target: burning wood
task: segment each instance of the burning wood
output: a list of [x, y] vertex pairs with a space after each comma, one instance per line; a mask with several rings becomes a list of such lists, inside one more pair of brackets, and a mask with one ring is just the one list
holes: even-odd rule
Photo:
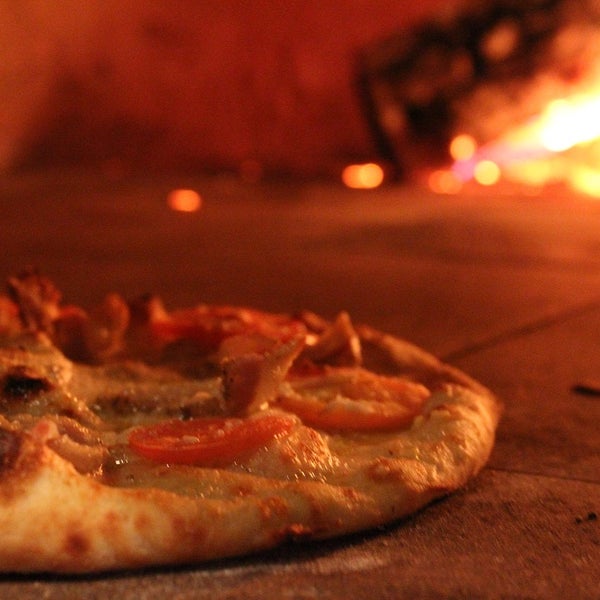
[[[472, 2], [461, 5], [460, 9], [410, 31], [401, 32], [365, 49], [360, 58], [359, 83], [366, 113], [383, 159], [395, 164], [400, 174], [411, 175], [440, 166], [451, 167], [446, 173], [459, 182], [478, 177], [476, 168], [482, 171], [482, 183], [494, 183], [501, 172], [537, 185], [548, 182], [540, 161], [580, 146], [593, 144], [600, 136], [600, 129], [591, 131], [598, 118], [589, 118], [600, 113], [600, 1], [596, 0], [494, 0], [485, 3]], [[560, 169], [544, 166], [555, 177]], [[600, 151], [596, 146], [594, 160], [597, 165]], [[600, 174], [595, 173], [600, 195]]]

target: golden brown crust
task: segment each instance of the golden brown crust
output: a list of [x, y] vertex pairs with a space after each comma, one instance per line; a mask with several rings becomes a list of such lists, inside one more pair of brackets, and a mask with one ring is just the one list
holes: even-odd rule
[[[94, 445], [94, 436], [83, 427], [75, 436], [70, 417], [58, 416], [37, 420], [34, 427], [0, 417], [0, 550], [0, 571], [90, 572], [202, 561], [270, 548], [291, 539], [322, 539], [388, 523], [411, 514], [433, 500], [462, 486], [482, 468], [490, 454], [500, 410], [498, 401], [481, 385], [413, 345], [366, 327], [358, 328], [365, 367], [381, 373], [398, 373], [427, 385], [433, 392], [408, 430], [370, 435], [320, 432], [298, 423], [290, 437], [276, 439], [250, 457], [227, 468], [216, 469], [131, 462], [128, 468], [96, 476], [91, 466], [77, 470], [78, 449], [60, 446], [60, 435], [71, 435], [80, 446]], [[61, 373], [70, 369], [61, 362]]]

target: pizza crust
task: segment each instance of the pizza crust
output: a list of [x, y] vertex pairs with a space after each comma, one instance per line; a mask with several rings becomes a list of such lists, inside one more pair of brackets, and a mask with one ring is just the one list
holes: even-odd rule
[[48, 438], [18, 429], [6, 419], [0, 419], [0, 545], [0, 570], [7, 572], [47, 572], [80, 573], [197, 562], [265, 550], [294, 539], [321, 539], [370, 528], [398, 520], [458, 488], [479, 472], [490, 455], [501, 406], [489, 391], [469, 377], [407, 342], [365, 327], [358, 329], [363, 346], [365, 366], [379, 373], [399, 373], [427, 384], [433, 391], [422, 412], [408, 430], [394, 433], [344, 435], [319, 432], [299, 425], [292, 437], [277, 439], [250, 458], [227, 469], [203, 469], [181, 466], [154, 466], [146, 469], [147, 481], [138, 481], [135, 488], [104, 483], [77, 471], [73, 464], [52, 450]]

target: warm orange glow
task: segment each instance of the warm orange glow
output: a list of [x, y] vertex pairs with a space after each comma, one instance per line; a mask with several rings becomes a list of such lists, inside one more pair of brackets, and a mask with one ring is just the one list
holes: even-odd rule
[[551, 102], [540, 118], [540, 141], [545, 148], [553, 152], [559, 152], [567, 150], [578, 144], [588, 142], [600, 136], [600, 97], [576, 97], [569, 100], [562, 99]]
[[356, 164], [345, 167], [342, 173], [342, 181], [347, 187], [357, 189], [370, 189], [375, 188], [381, 185], [384, 179], [384, 171], [380, 166], [374, 163], [367, 163], [363, 164]]
[[462, 182], [451, 170], [437, 170], [430, 174], [428, 181], [429, 188], [434, 192], [440, 194], [457, 194], [462, 188]]
[[452, 158], [457, 161], [463, 161], [472, 158], [476, 151], [477, 147], [476, 140], [471, 136], [464, 133], [453, 138], [449, 146], [449, 153]]
[[476, 181], [481, 185], [490, 186], [495, 184], [499, 181], [501, 173], [499, 166], [494, 162], [490, 160], [482, 160], [475, 165], [473, 176]]
[[600, 170], [593, 169], [583, 166], [579, 166], [572, 172], [571, 183], [572, 187], [576, 190], [595, 198], [600, 198]]
[[172, 210], [182, 212], [194, 212], [200, 209], [202, 202], [201, 196], [196, 191], [189, 189], [175, 189], [170, 192], [167, 197], [167, 204]]
[[506, 166], [505, 172], [508, 179], [524, 183], [535, 188], [541, 187], [557, 178], [561, 174], [552, 160], [544, 159], [542, 160], [534, 160], [521, 162], [517, 161]]
[[[508, 131], [495, 141], [478, 147], [474, 139], [467, 135], [457, 135], [449, 146], [450, 155], [454, 160], [450, 170], [460, 182], [475, 181], [482, 185], [494, 185], [501, 178], [522, 184], [538, 190], [549, 184], [563, 183], [581, 193], [600, 198], [600, 84], [589, 87], [586, 93], [578, 93], [551, 101], [538, 116]], [[429, 184], [432, 189], [441, 190], [440, 174], [433, 174]]]

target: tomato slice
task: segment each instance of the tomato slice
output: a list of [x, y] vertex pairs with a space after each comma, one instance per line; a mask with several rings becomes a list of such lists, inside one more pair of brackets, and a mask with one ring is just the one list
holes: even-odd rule
[[297, 421], [290, 415], [280, 414], [268, 414], [247, 419], [229, 418], [196, 418], [184, 421], [178, 420], [166, 421], [153, 425], [136, 428], [129, 435], [129, 446], [139, 455], [158, 462], [181, 464], [193, 464], [203, 466], [224, 466], [260, 448], [275, 438], [289, 434]]
[[345, 405], [341, 402], [324, 402], [313, 399], [287, 397], [280, 400], [279, 404], [282, 408], [295, 414], [306, 424], [312, 427], [329, 431], [336, 430], [359, 431], [382, 431], [399, 429], [410, 425], [417, 412], [402, 405], [388, 402], [384, 403], [378, 403], [370, 401], [349, 401]]
[[281, 408], [295, 414], [307, 425], [325, 430], [380, 431], [399, 429], [410, 425], [431, 393], [422, 385], [399, 377], [381, 376], [359, 369], [329, 368], [321, 375], [302, 377], [290, 381], [293, 393], [278, 398], [277, 405]]
[[193, 341], [201, 347], [208, 351], [216, 349], [224, 339], [234, 336], [253, 334], [258, 334], [277, 341], [284, 341], [300, 333], [305, 333], [306, 327], [302, 322], [285, 315], [265, 313], [260, 311], [232, 306], [223, 306], [201, 305], [196, 307], [172, 312], [164, 318], [157, 319], [151, 323], [151, 331], [158, 340], [167, 343], [182, 339]]

